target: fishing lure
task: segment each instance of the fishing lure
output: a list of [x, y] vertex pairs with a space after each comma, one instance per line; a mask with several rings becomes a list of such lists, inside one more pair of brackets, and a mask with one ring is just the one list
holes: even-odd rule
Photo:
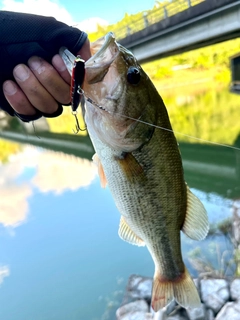
[[76, 131], [73, 132], [76, 134], [80, 131], [84, 131], [86, 129], [81, 129], [77, 116], [77, 110], [80, 104], [84, 98], [83, 94], [82, 85], [84, 80], [85, 72], [85, 61], [79, 56], [77, 56], [74, 62], [74, 65], [72, 70], [71, 83], [71, 87], [70, 91], [71, 95], [71, 102], [72, 114], [74, 115], [76, 122]]

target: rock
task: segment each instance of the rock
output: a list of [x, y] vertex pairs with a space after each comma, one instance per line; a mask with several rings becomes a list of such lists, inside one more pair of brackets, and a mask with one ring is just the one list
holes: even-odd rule
[[213, 310], [209, 309], [207, 309], [206, 312], [206, 320], [214, 320], [215, 316], [214, 318], [214, 314]]
[[177, 314], [176, 315], [170, 316], [165, 319], [170, 320], [187, 320], [187, 319], [182, 317], [181, 315]]
[[183, 308], [178, 305], [175, 309], [171, 315], [165, 316], [167, 317], [160, 320], [187, 320], [189, 319], [186, 312], [186, 309]]
[[165, 308], [160, 309], [158, 312], [151, 313], [153, 314], [153, 320], [166, 320], [167, 316], [166, 315]]
[[200, 285], [199, 282], [200, 282], [199, 278], [194, 278], [193, 281], [199, 293], [200, 289]]
[[240, 303], [238, 302], [229, 302], [227, 303], [226, 303], [216, 317], [215, 320], [229, 320], [227, 319], [235, 320], [239, 320], [240, 318]]
[[186, 309], [187, 314], [189, 318], [189, 320], [205, 320], [206, 318], [206, 312], [204, 304], [201, 304], [201, 307], [197, 308]]
[[233, 237], [235, 241], [235, 242], [239, 244], [240, 242], [240, 201], [235, 201], [233, 204], [233, 211], [232, 228]]
[[234, 279], [231, 284], [230, 287], [230, 292], [232, 300], [239, 300], [240, 298], [240, 279]]
[[228, 284], [226, 280], [222, 279], [202, 279], [201, 282], [201, 294], [202, 300], [208, 308], [212, 309], [214, 311], [215, 315], [223, 306], [229, 299], [230, 296]]
[[133, 312], [139, 311], [140, 312], [145, 313], [149, 312], [149, 307], [146, 301], [144, 300], [138, 300], [124, 305], [117, 309], [116, 314], [117, 320], [123, 318], [121, 317], [128, 313]]
[[127, 294], [128, 298], [133, 299], [144, 299], [148, 301], [152, 300], [151, 299], [152, 283], [152, 278], [137, 276], [139, 275], [131, 275], [128, 282], [127, 290]]
[[166, 314], [169, 315], [171, 313], [179, 306], [175, 300], [173, 300], [165, 307], [166, 309]]
[[153, 318], [151, 314], [149, 313], [145, 313], [140, 311], [136, 311], [134, 312], [126, 313], [126, 314], [119, 318], [119, 320], [152, 320]]
[[239, 220], [235, 220], [235, 222], [234, 220], [232, 224], [233, 236], [234, 240], [238, 243], [240, 242], [240, 224]]
[[[176, 310], [176, 308], [180, 307], [179, 306], [176, 302], [175, 300], [172, 300], [169, 304], [160, 310], [161, 312], [158, 311], [157, 313], [169, 315], [171, 313]], [[150, 305], [150, 310], [153, 315], [157, 315], [156, 314]], [[157, 316], [156, 317], [157, 319]]]

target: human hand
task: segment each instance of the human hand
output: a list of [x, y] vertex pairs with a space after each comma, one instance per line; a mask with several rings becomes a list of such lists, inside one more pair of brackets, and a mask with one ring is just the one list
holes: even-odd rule
[[[62, 113], [62, 104], [66, 105], [70, 103], [70, 87], [71, 77], [61, 57], [57, 54], [52, 59], [52, 65], [40, 57], [34, 56], [28, 60], [28, 65], [20, 64], [15, 67], [13, 71], [15, 82], [11, 80], [8, 80], [3, 83], [3, 92], [6, 99], [14, 111], [25, 121], [38, 118], [42, 115], [48, 117], [56, 117]], [[90, 50], [90, 44], [87, 39], [78, 54], [85, 60], [89, 59], [91, 55]]]
[[[2, 83], [2, 95], [0, 92], [0, 107], [12, 115], [16, 115], [24, 121], [29, 121], [37, 119], [43, 115], [49, 117], [58, 116], [62, 111], [62, 104], [68, 104], [70, 101], [70, 76], [62, 60], [59, 55], [55, 55], [61, 46], [65, 46], [75, 54], [80, 54], [85, 61], [91, 56], [90, 51], [90, 45], [86, 35], [79, 30], [68, 26], [55, 20], [55, 19], [31, 15], [5, 12], [5, 21], [6, 15], [11, 17], [11, 22], [15, 23], [15, 32], [17, 23], [24, 33], [20, 35], [21, 39], [15, 35], [5, 38], [3, 33], [0, 29], [0, 45], [3, 41], [8, 53], [12, 59], [9, 63], [1, 65], [2, 61], [0, 58], [0, 71], [2, 71], [0, 77], [0, 86]], [[25, 25], [28, 18], [28, 30], [23, 30]], [[4, 54], [0, 48], [0, 57]], [[0, 14], [0, 22], [1, 20], [4, 12]], [[15, 55], [16, 51], [20, 51], [19, 55]], [[32, 42], [28, 43], [30, 37]], [[15, 21], [13, 19], [14, 15]], [[46, 26], [47, 22], [48, 28]]]

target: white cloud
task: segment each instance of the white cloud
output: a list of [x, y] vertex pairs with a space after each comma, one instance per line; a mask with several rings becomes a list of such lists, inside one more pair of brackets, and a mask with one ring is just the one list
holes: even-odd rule
[[10, 270], [8, 266], [0, 266], [0, 283], [1, 285], [5, 277], [9, 276], [10, 274]]
[[58, 20], [63, 22], [69, 25], [74, 26], [86, 32], [93, 32], [97, 30], [97, 25], [105, 26], [108, 24], [106, 20], [96, 17], [84, 20], [80, 22], [74, 22], [72, 17], [70, 13], [57, 1], [51, 0], [25, 0], [21, 1], [9, 0], [2, 0], [2, 6], [0, 9], [10, 11], [29, 13], [41, 15], [46, 16], [50, 16], [54, 17]]
[[97, 17], [93, 17], [82, 21], [76, 24], [75, 26], [81, 30], [84, 30], [86, 32], [93, 32], [97, 31], [98, 25], [100, 25], [104, 27], [108, 25], [108, 22], [105, 20]]
[[41, 15], [46, 16], [52, 16], [56, 18], [58, 20], [64, 22], [69, 25], [73, 25], [74, 23], [72, 18], [69, 12], [61, 5], [60, 5], [58, 1], [50, 0], [23, 0], [22, 2], [11, 0], [3, 0], [2, 10], [29, 13]]

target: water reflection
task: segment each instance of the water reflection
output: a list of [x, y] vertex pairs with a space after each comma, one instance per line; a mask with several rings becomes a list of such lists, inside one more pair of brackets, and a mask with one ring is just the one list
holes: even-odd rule
[[[47, 319], [62, 320], [69, 319], [108, 320], [114, 318], [115, 309], [121, 304], [124, 288], [130, 274], [136, 273], [152, 277], [153, 271], [153, 264], [147, 251], [143, 248], [136, 248], [120, 240], [118, 234], [119, 216], [108, 189], [102, 191], [96, 173], [96, 169], [90, 160], [93, 154], [93, 149], [88, 138], [64, 133], [46, 132], [46, 123], [41, 125], [42, 130], [36, 125], [38, 137], [27, 129], [21, 129], [18, 122], [11, 129], [5, 121], [0, 137], [20, 143], [7, 146], [3, 139], [5, 153], [0, 165], [0, 223], [5, 227], [0, 229], [1, 244], [0, 249], [0, 282], [4, 279], [0, 289], [0, 318], [6, 320]], [[194, 193], [202, 200], [208, 211], [210, 222], [215, 230], [204, 242], [196, 242], [182, 235], [182, 249], [185, 263], [193, 275], [203, 272], [217, 272], [222, 275], [233, 274], [236, 270], [236, 265], [231, 268], [224, 263], [233, 260], [236, 254], [232, 242], [215, 226], [227, 218], [231, 218], [240, 197], [240, 151], [201, 143], [178, 136], [182, 155], [186, 180]], [[236, 120], [239, 113], [239, 102], [224, 91], [221, 93], [208, 92], [192, 97], [182, 98], [164, 98], [169, 109], [173, 126], [178, 131], [219, 142], [228, 143], [239, 147], [239, 126]], [[14, 238], [9, 232], [9, 228], [16, 228]], [[17, 120], [10, 119], [11, 123]]]
[[41, 152], [38, 157], [36, 165], [36, 173], [31, 182], [42, 192], [49, 192], [51, 191], [58, 195], [62, 194], [64, 191], [69, 190], [73, 191], [78, 189], [81, 187], [85, 187], [89, 186], [96, 176], [96, 167], [90, 160], [78, 158], [72, 155], [67, 155], [62, 153], [47, 152]]
[[22, 151], [17, 154], [10, 156], [7, 163], [2, 163], [0, 166], [0, 223], [7, 227], [15, 227], [22, 223], [26, 220], [29, 209], [28, 201], [34, 191], [34, 187], [43, 193], [52, 192], [57, 195], [59, 195], [68, 190], [74, 191], [80, 188], [89, 186], [96, 176], [96, 169], [94, 164], [90, 161], [86, 159], [82, 159], [72, 155], [67, 155], [63, 153], [44, 150], [30, 146], [21, 147]]
[[[174, 131], [186, 134], [195, 137], [218, 143], [223, 143], [231, 145], [235, 144], [240, 133], [239, 122], [238, 124], [239, 112], [240, 96], [229, 93], [229, 88], [214, 88], [210, 82], [208, 86], [194, 87], [187, 87], [176, 90], [173, 88], [168, 91], [163, 89], [159, 90], [163, 98], [168, 109]], [[177, 140], [182, 141], [196, 143], [197, 141], [192, 138], [177, 134]], [[186, 100], [182, 99], [183, 95], [187, 97]], [[181, 103], [179, 104], [178, 97], [180, 96]]]
[[28, 182], [24, 181], [18, 181], [18, 178], [23, 174], [24, 168], [24, 157], [28, 163], [29, 159], [24, 153], [19, 153], [21, 154], [14, 155], [10, 157], [7, 163], [0, 165], [0, 196], [1, 200], [0, 203], [0, 223], [7, 227], [11, 226], [14, 227], [19, 225], [26, 219], [28, 212], [29, 207], [28, 203], [28, 199], [32, 194], [32, 189]]
[[[216, 193], [221, 196], [233, 199], [240, 196], [240, 176], [239, 165], [240, 149], [239, 151], [218, 146], [180, 142], [180, 149], [182, 154], [184, 169], [186, 180], [191, 187], [209, 193]], [[233, 146], [239, 147], [238, 143]]]

